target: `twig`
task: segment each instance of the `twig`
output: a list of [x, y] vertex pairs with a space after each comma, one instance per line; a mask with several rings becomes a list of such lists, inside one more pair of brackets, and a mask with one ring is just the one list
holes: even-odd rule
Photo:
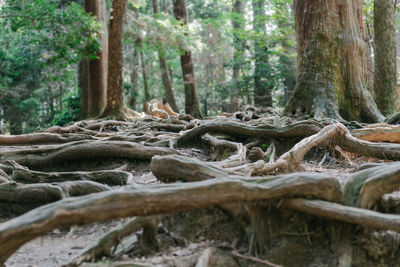
[[258, 258], [246, 255], [240, 254], [240, 253], [236, 251], [232, 251], [231, 254], [236, 257], [252, 261], [258, 263], [263, 264], [267, 266], [276, 267], [281, 267], [281, 265], [277, 265], [266, 260], [262, 260]]

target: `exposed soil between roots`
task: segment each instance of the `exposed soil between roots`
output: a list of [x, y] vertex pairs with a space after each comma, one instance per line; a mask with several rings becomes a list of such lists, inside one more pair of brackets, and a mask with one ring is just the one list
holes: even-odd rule
[[147, 117], [128, 122], [96, 120], [79, 122], [68, 126], [51, 128], [41, 133], [17, 136], [0, 135], [0, 265], [19, 266], [130, 266], [395, 266], [399, 263], [400, 226], [400, 162], [399, 130], [391, 125], [355, 125], [347, 125], [322, 121], [297, 121], [271, 113], [260, 114], [245, 122], [232, 118], [217, 118], [205, 120], [180, 120], [182, 116], [163, 119]]

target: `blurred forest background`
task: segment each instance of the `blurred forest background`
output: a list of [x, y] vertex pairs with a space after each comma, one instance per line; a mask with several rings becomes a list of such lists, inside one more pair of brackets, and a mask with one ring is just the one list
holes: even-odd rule
[[[255, 95], [255, 88], [262, 86], [272, 92], [272, 102], [268, 104], [278, 109], [283, 109], [296, 84], [296, 38], [292, 0], [186, 0], [189, 22], [187, 26], [175, 20], [172, 1], [129, 0], [126, 18], [124, 48], [124, 86], [127, 105], [140, 112], [144, 102], [153, 99], [165, 99], [165, 92], [160, 65], [160, 54], [165, 59], [178, 110], [184, 112], [185, 95], [180, 62], [181, 51], [190, 49], [193, 55], [195, 76], [198, 97], [203, 115], [208, 116], [235, 111], [241, 106], [259, 101]], [[0, 128], [3, 133], [18, 134], [32, 132], [54, 125], [61, 125], [81, 119], [79, 74], [84, 71], [79, 66], [84, 59], [94, 59], [101, 46], [98, 33], [102, 30], [96, 19], [85, 12], [83, 1], [61, 0], [1, 0], [0, 16]], [[367, 42], [371, 59], [368, 63], [368, 71], [372, 73], [374, 68], [373, 58], [374, 50], [373, 0], [364, 1], [364, 19]], [[396, 17], [397, 41], [399, 37], [400, 22]], [[108, 0], [105, 7], [109, 10], [112, 3]]]

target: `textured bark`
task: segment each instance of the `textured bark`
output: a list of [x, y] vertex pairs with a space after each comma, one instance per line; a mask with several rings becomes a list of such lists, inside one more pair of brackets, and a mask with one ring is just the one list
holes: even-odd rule
[[[185, 91], [185, 112], [197, 118], [201, 118], [203, 117], [201, 113], [197, 94], [196, 90], [195, 81], [194, 69], [193, 65], [192, 54], [190, 50], [185, 50], [187, 51], [182, 51], [181, 58], [181, 65]], [[176, 19], [182, 23], [186, 25], [188, 24], [188, 17], [187, 13], [185, 0], [173, 0], [174, 8], [174, 14]]]
[[[165, 50], [163, 44], [161, 43], [158, 48], [158, 54], [160, 65], [162, 81], [165, 89], [165, 94], [167, 103], [169, 103], [172, 108], [175, 112], [179, 112], [176, 102], [172, 86], [171, 78], [170, 77], [166, 60], [165, 54]], [[156, 17], [159, 12], [158, 0], [152, 0], [153, 5], [153, 9], [155, 17]]]
[[381, 112], [385, 115], [389, 115], [394, 112], [399, 99], [399, 94], [397, 88], [396, 48], [395, 10], [395, 1], [391, 0], [374, 0], [374, 30], [375, 36], [374, 40], [375, 44], [375, 52], [374, 57], [375, 67], [374, 86], [376, 103]]
[[108, 38], [106, 18], [106, 5], [105, 0], [85, 0], [85, 11], [96, 17], [98, 22], [101, 26], [101, 31], [99, 34], [101, 45], [101, 50], [97, 54], [97, 59], [88, 60], [88, 117], [95, 117], [101, 114], [106, 105], [107, 74], [108, 46]]
[[272, 107], [272, 95], [273, 83], [271, 74], [271, 70], [269, 64], [268, 53], [268, 49], [267, 44], [263, 38], [266, 34], [265, 13], [265, 0], [252, 0], [253, 8], [253, 25], [255, 33], [258, 35], [254, 43], [255, 58], [254, 81], [254, 105], [259, 106]]
[[243, 64], [244, 58], [245, 41], [240, 36], [240, 32], [244, 30], [245, 26], [244, 9], [244, 0], [235, 0], [233, 3], [232, 13], [233, 11], [232, 23], [233, 31], [233, 43], [234, 49], [233, 62], [232, 85], [233, 86], [230, 95], [231, 100], [230, 107], [231, 113], [240, 109], [239, 92], [238, 83], [241, 77], [241, 65]]
[[124, 102], [123, 71], [123, 44], [124, 26], [127, 4], [127, 0], [112, 0], [112, 9], [109, 28], [109, 51], [108, 64], [107, 87], [107, 105], [101, 117], [106, 117], [125, 118], [124, 113], [126, 106]]
[[384, 117], [377, 108], [370, 93], [366, 87], [366, 44], [364, 40], [364, 31], [362, 21], [362, 0], [346, 0], [334, 1], [312, 0], [294, 0], [298, 53], [298, 79], [295, 91], [286, 108], [287, 112], [294, 114], [309, 114], [317, 119], [326, 117], [371, 122], [383, 121]]

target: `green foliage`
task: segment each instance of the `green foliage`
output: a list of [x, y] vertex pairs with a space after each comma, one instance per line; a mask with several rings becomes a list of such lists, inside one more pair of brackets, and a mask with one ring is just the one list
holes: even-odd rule
[[[1, 119], [9, 122], [11, 132], [20, 133], [21, 129], [26, 132], [36, 130], [47, 126], [58, 112], [55, 106], [64, 106], [60, 102], [64, 95], [71, 93], [76, 86], [76, 63], [80, 61], [82, 55], [86, 55], [89, 59], [95, 58], [100, 46], [99, 38], [97, 32], [101, 29], [95, 19], [84, 12], [83, 7], [71, 1], [25, 0], [6, 0], [0, 9], [0, 110], [3, 110]], [[67, 114], [58, 117], [67, 118]], [[73, 114], [70, 119], [77, 119]], [[19, 125], [23, 120], [23, 128]]]
[[52, 122], [51, 121], [51, 125], [57, 125], [62, 126], [74, 121], [78, 121], [80, 117], [80, 97], [79, 90], [75, 90], [75, 91], [67, 93], [67, 95], [62, 100], [65, 106], [64, 110], [57, 110], [57, 112]]

